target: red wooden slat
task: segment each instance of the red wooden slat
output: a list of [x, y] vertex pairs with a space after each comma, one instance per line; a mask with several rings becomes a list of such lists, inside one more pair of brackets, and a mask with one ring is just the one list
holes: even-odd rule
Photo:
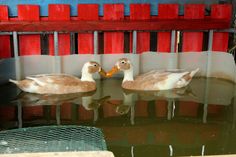
[[178, 115], [181, 116], [197, 117], [198, 111], [198, 109], [200, 105], [199, 103], [193, 102], [180, 101], [179, 104], [179, 106]]
[[[98, 20], [99, 18], [98, 10], [99, 8], [98, 4], [79, 4], [78, 7], [78, 19], [81, 20]], [[92, 54], [93, 52], [94, 47], [93, 42], [93, 33], [79, 33], [78, 36], [78, 50], [79, 54]]]
[[[178, 4], [159, 4], [158, 7], [158, 18], [161, 19], [177, 19], [178, 17]], [[157, 51], [160, 52], [170, 52], [171, 44], [171, 33], [169, 32], [160, 32], [158, 33], [157, 42]]]
[[[3, 35], [1, 36], [0, 37], [0, 59], [3, 58], [10, 58], [11, 56], [10, 38], [10, 36], [8, 35]], [[9, 17], [8, 19], [8, 7], [5, 5], [0, 5], [0, 21], [8, 21]]]
[[[62, 4], [49, 4], [48, 9], [49, 9], [48, 20], [51, 21], [70, 21], [70, 5]], [[69, 55], [70, 53], [70, 35], [68, 34], [60, 34], [58, 35], [59, 45], [59, 55]], [[50, 35], [49, 38], [49, 53], [50, 55], [54, 55], [54, 42], [53, 35]]]
[[29, 120], [29, 121], [36, 117], [41, 117], [39, 118], [43, 117], [43, 107], [41, 106], [26, 106], [28, 107], [23, 107], [23, 119], [25, 120]]
[[[150, 4], [130, 4], [130, 20], [146, 20], [150, 19]], [[151, 50], [150, 49], [150, 33], [148, 32], [138, 32], [137, 35], [137, 46], [136, 53], [140, 53]], [[142, 111], [146, 111], [147, 109], [147, 101], [140, 101], [140, 100], [136, 102], [136, 107], [139, 106], [139, 110]], [[130, 36], [130, 52], [132, 52], [133, 47], [132, 41], [133, 43], [133, 36], [131, 31]], [[147, 117], [147, 114], [146, 115]]]
[[16, 108], [14, 106], [8, 105], [9, 106], [5, 105], [4, 106], [0, 106], [0, 122], [2, 123], [6, 121], [7, 122], [11, 120], [15, 120], [16, 118], [16, 113], [15, 115], [16, 111]]
[[8, 13], [8, 6], [6, 5], [0, 5], [0, 21], [8, 21], [9, 20]]
[[[146, 20], [150, 19], [150, 4], [130, 4], [130, 20]], [[138, 33], [137, 34], [137, 53], [140, 53], [145, 51], [149, 51], [150, 49], [150, 33], [146, 32], [140, 32]], [[130, 52], [132, 52], [132, 34], [131, 32], [130, 45]]]
[[135, 20], [136, 21], [130, 20], [123, 20], [119, 21], [109, 20], [87, 21], [49, 21], [45, 21], [45, 18], [44, 21], [36, 22], [25, 22], [27, 21], [19, 22], [15, 21], [3, 22], [0, 23], [0, 31], [28, 31], [32, 32], [39, 31], [96, 31], [94, 30], [103, 31], [117, 31], [148, 30], [146, 31], [154, 30], [152, 31], [159, 30], [199, 30], [220, 29], [226, 29], [230, 28], [230, 22], [226, 20], [222, 19], [218, 19], [214, 20], [215, 19], [193, 20], [180, 19], [166, 20], [149, 20], [145, 21]]
[[103, 115], [104, 118], [112, 117], [116, 117], [120, 116], [120, 114], [116, 112], [116, 111], [120, 104], [122, 104], [122, 101], [120, 100], [109, 100], [110, 103], [106, 103], [102, 105]]
[[167, 105], [168, 105], [167, 101], [161, 100], [157, 100], [155, 103], [155, 107], [156, 105], [155, 109], [156, 111], [155, 112], [157, 117], [166, 117], [167, 115], [167, 111], [168, 113], [167, 109]]
[[[211, 18], [214, 19], [225, 19], [229, 21], [230, 21], [231, 17], [232, 10], [232, 6], [228, 4], [219, 4], [221, 5], [216, 4], [211, 6]], [[228, 33], [224, 33], [216, 32], [213, 36], [213, 41], [212, 50], [215, 51], [224, 51], [226, 52], [228, 47], [228, 43], [229, 35]]]
[[79, 105], [78, 113], [79, 111], [78, 115], [79, 117], [79, 121], [80, 120], [84, 121], [82, 120], [88, 120], [92, 121], [94, 116], [94, 111], [92, 110], [87, 110], [81, 105]]
[[[104, 35], [104, 53], [123, 53], [124, 51], [124, 33], [118, 32], [120, 33], [109, 32], [105, 32]], [[104, 7], [104, 20], [123, 20], [124, 18], [124, 5], [122, 4], [105, 4]]]
[[[196, 51], [202, 51], [203, 41], [203, 32], [184, 32], [183, 35], [183, 45], [182, 50], [183, 52]], [[184, 19], [204, 19], [204, 13], [205, 5], [203, 4], [187, 4], [185, 5], [184, 14]]]
[[[40, 35], [20, 35], [19, 38], [19, 51], [20, 55], [37, 55], [41, 54], [40, 37]], [[19, 21], [38, 21], [40, 20], [39, 9], [39, 5], [18, 5], [18, 17]]]
[[72, 112], [71, 107], [71, 103], [63, 103], [61, 106], [61, 119], [64, 120], [71, 120], [71, 116]]
[[148, 109], [147, 111], [148, 107], [148, 101], [140, 100], [135, 104], [135, 117], [148, 117]]

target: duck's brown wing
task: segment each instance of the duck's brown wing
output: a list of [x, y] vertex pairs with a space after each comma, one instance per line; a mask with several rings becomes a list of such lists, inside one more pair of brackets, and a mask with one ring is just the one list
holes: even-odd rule
[[171, 72], [156, 71], [152, 70], [154, 71], [150, 71], [150, 72], [139, 75], [135, 80], [136, 81], [142, 82], [143, 81], [147, 82], [150, 81], [154, 80], [159, 82], [160, 81], [161, 81], [167, 78], [167, 77], [170, 73]]
[[38, 75], [27, 77], [27, 79], [30, 79], [34, 81], [40, 85], [51, 85], [49, 84], [57, 85], [61, 85], [72, 86], [77, 85], [82, 83], [80, 79], [76, 77], [71, 75], [57, 74], [46, 74], [42, 75]]
[[156, 71], [154, 70], [147, 73], [142, 74], [136, 77], [134, 81], [130, 82], [124, 83], [122, 87], [126, 89], [137, 90], [157, 90], [159, 89], [155, 89], [155, 84], [159, 82], [163, 81], [168, 78], [167, 77], [169, 73], [170, 72]]
[[78, 78], [70, 75], [64, 75], [58, 74], [60, 75], [54, 75], [50, 74], [48, 75], [42, 75], [34, 77], [27, 77], [28, 80], [33, 80], [39, 86], [38, 91], [37, 93], [44, 94], [65, 94], [69, 93], [86, 92], [90, 92], [96, 90], [96, 82], [82, 81]]

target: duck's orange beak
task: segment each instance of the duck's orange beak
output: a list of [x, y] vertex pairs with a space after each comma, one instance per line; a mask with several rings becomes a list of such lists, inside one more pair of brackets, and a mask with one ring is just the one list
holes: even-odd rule
[[118, 72], [119, 72], [119, 68], [115, 65], [110, 71], [106, 73], [106, 77], [112, 77], [112, 75]]
[[101, 68], [99, 72], [100, 75], [104, 77], [108, 77], [105, 75], [107, 75], [106, 71], [103, 71], [105, 70]]

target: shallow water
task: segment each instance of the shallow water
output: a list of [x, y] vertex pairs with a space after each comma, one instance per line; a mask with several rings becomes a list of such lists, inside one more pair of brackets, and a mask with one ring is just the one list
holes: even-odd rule
[[119, 79], [97, 80], [98, 90], [84, 95], [78, 94], [62, 95], [58, 96], [54, 95], [41, 95], [25, 93], [20, 92], [14, 85], [10, 84], [0, 86], [0, 130], [4, 130], [22, 127], [68, 124], [94, 126], [102, 129], [105, 137], [108, 149], [113, 152], [115, 156], [119, 157], [168, 156], [202, 155], [225, 154], [236, 154], [236, 126], [236, 88], [234, 84], [223, 80], [198, 78], [193, 80], [187, 88], [176, 90], [156, 92], [135, 92], [123, 91], [120, 86], [122, 81]]

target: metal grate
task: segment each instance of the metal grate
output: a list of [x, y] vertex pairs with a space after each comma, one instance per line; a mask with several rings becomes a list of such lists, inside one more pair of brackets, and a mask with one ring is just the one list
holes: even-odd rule
[[76, 151], [92, 151], [107, 150], [106, 144], [104, 138], [102, 131], [99, 129], [94, 127], [78, 126], [74, 126], [68, 125], [70, 126], [51, 126], [35, 127], [16, 129], [4, 131], [0, 132], [0, 153], [13, 153], [36, 152], [55, 152]]

